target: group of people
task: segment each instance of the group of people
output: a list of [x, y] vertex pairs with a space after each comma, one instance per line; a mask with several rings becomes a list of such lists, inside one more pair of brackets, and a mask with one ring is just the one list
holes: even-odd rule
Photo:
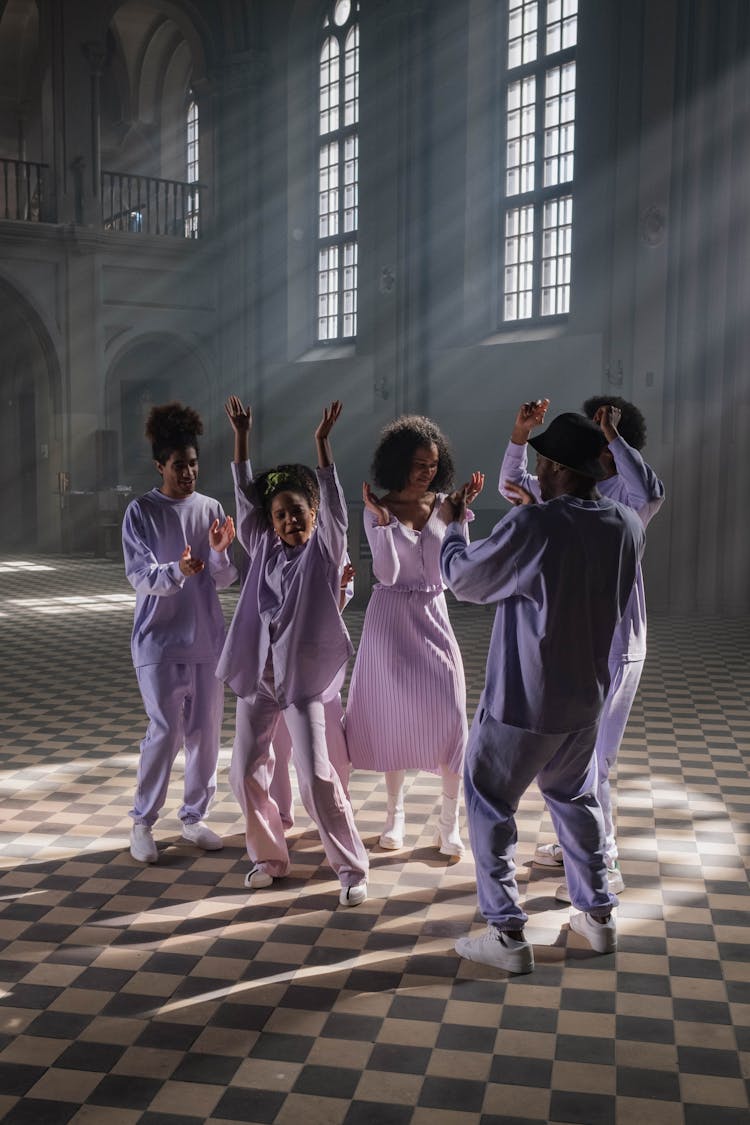
[[[536, 861], [565, 867], [566, 881], [557, 893], [577, 909], [570, 922], [598, 952], [615, 948], [614, 894], [623, 889], [614, 836], [608, 778], [635, 693], [645, 653], [645, 610], [640, 562], [646, 523], [663, 501], [663, 487], [638, 452], [646, 436], [641, 412], [622, 399], [591, 399], [581, 414], [561, 414], [535, 439], [550, 402], [544, 399], [521, 405], [500, 474], [500, 490], [514, 505], [486, 539], [469, 542], [470, 505], [485, 484], [479, 471], [456, 491], [449, 443], [432, 420], [404, 415], [385, 428], [374, 454], [371, 484], [363, 485], [364, 519], [375, 575], [344, 714], [340, 693], [352, 647], [342, 616], [354, 576], [347, 554], [347, 511], [329, 440], [343, 409], [338, 401], [325, 408], [314, 434], [318, 468], [286, 462], [256, 476], [250, 462], [251, 408], [232, 395], [224, 408], [233, 432], [237, 528], [217, 502], [196, 492], [201, 419], [176, 402], [152, 409], [146, 429], [161, 484], [129, 505], [122, 528], [126, 573], [137, 594], [131, 652], [149, 723], [141, 746], [131, 834], [131, 855], [142, 863], [159, 859], [152, 830], [166, 797], [171, 767], [181, 745], [185, 748], [184, 800], [179, 812], [184, 838], [209, 851], [221, 848], [222, 840], [204, 821], [215, 792], [224, 682], [237, 696], [236, 726], [229, 780], [245, 818], [250, 890], [269, 887], [291, 867], [284, 831], [293, 823], [289, 762], [294, 761], [302, 804], [317, 826], [328, 862], [340, 880], [340, 905], [355, 906], [367, 898], [368, 856], [357, 829], [347, 786], [351, 767], [384, 772], [387, 801], [380, 847], [401, 849], [406, 831], [405, 770], [427, 770], [440, 774], [443, 791], [434, 844], [447, 857], [464, 853], [459, 827], [459, 784], [464, 776], [467, 819], [486, 931], [457, 941], [459, 955], [517, 973], [534, 968], [514, 874], [515, 812], [524, 790], [537, 778], [560, 842], [537, 848]], [[485, 687], [469, 733], [462, 659], [444, 600], [446, 586], [461, 600], [497, 606]], [[228, 550], [236, 535], [244, 551], [243, 581], [235, 614], [226, 635], [217, 592], [238, 579]], [[528, 473], [527, 445], [537, 452], [537, 476]]]

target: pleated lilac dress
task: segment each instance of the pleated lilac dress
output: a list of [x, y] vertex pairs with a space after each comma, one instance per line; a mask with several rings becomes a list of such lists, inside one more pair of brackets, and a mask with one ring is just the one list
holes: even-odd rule
[[456, 774], [462, 770], [467, 731], [465, 679], [461, 655], [448, 616], [439, 559], [446, 527], [437, 514], [444, 495], [439, 493], [427, 524], [418, 532], [401, 524], [394, 515], [387, 526], [379, 526], [373, 514], [364, 509], [365, 529], [372, 553], [376, 583], [370, 598], [351, 681], [346, 712], [346, 735], [352, 767], [383, 772], [402, 769], [416, 769], [438, 772], [443, 764]]

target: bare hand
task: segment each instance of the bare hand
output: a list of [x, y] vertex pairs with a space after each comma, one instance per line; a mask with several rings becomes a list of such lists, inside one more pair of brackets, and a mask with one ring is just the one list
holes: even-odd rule
[[363, 483], [363, 499], [365, 507], [376, 517], [379, 526], [386, 526], [390, 523], [391, 517], [391, 513], [378, 497], [373, 492], [369, 484], [366, 482]]
[[238, 396], [232, 395], [225, 401], [225, 411], [235, 432], [249, 433], [252, 427], [252, 410], [249, 404], [243, 407], [242, 401]]
[[532, 430], [543, 423], [550, 404], [548, 397], [523, 403], [519, 409], [512, 431], [511, 440], [514, 444], [526, 444]]
[[179, 567], [182, 574], [186, 577], [194, 576], [203, 571], [205, 564], [199, 559], [193, 559], [191, 555], [191, 549], [190, 545], [186, 545], [179, 562]]
[[470, 480], [462, 487], [465, 492], [467, 506], [470, 505], [483, 489], [485, 481], [484, 474], [475, 470], [471, 476]]
[[526, 506], [536, 503], [536, 499], [532, 493], [513, 481], [504, 481], [504, 491], [511, 495], [511, 502], [516, 506]]
[[235, 529], [234, 522], [231, 516], [227, 516], [221, 526], [217, 517], [209, 529], [209, 542], [211, 547], [214, 551], [219, 552], [226, 550], [235, 538]]
[[326, 440], [338, 419], [342, 410], [342, 403], [338, 400], [334, 400], [329, 407], [324, 408], [322, 419], [315, 432], [315, 437], [316, 441], [322, 441]]
[[608, 443], [620, 436], [617, 428], [621, 418], [621, 409], [610, 404], [604, 404], [598, 408], [594, 415], [593, 422], [600, 426]]
[[356, 575], [355, 567], [350, 563], [346, 563], [341, 571], [340, 584], [342, 589], [345, 589], [354, 578]]
[[447, 524], [456, 521], [460, 522], [464, 520], [466, 516], [467, 500], [467, 490], [469, 487], [469, 482], [457, 490], [445, 497], [440, 507], [438, 514], [440, 519]]

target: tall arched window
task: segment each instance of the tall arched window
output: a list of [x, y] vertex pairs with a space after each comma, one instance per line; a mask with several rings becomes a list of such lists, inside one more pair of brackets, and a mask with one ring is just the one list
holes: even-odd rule
[[578, 0], [502, 0], [504, 53], [504, 178], [501, 196], [501, 235], [503, 270], [501, 321], [508, 322], [568, 314], [570, 305], [572, 245], [576, 67]]
[[330, 0], [321, 28], [319, 55], [318, 231], [317, 236], [317, 318], [316, 337], [319, 342], [353, 339], [357, 331], [358, 134], [359, 112], [359, 0]]
[[[193, 93], [189, 90], [186, 114], [186, 180], [188, 184], [197, 184], [199, 177], [199, 116], [198, 105]], [[199, 192], [197, 188], [192, 190], [188, 187], [187, 200], [187, 207], [185, 215], [185, 237], [198, 238], [199, 232]]]

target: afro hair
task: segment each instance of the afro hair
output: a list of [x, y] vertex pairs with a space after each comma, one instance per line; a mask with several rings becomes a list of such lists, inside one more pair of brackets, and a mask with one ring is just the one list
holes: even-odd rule
[[435, 445], [438, 452], [438, 466], [430, 487], [437, 492], [450, 491], [454, 480], [454, 466], [453, 457], [446, 437], [432, 420], [420, 415], [404, 415], [389, 423], [383, 430], [373, 458], [371, 473], [377, 486], [392, 491], [399, 491], [406, 487], [414, 455], [418, 449]]
[[174, 401], [163, 405], [152, 407], [146, 422], [145, 434], [151, 443], [153, 458], [160, 464], [165, 464], [173, 452], [193, 446], [199, 453], [197, 437], [203, 433], [203, 424], [199, 414], [191, 408], [184, 406], [178, 402]]
[[645, 446], [647, 431], [645, 419], [640, 410], [632, 403], [618, 396], [594, 396], [584, 402], [582, 410], [591, 420], [601, 406], [609, 405], [618, 408], [621, 412], [621, 417], [617, 427], [619, 433], [630, 446], [639, 451]]

